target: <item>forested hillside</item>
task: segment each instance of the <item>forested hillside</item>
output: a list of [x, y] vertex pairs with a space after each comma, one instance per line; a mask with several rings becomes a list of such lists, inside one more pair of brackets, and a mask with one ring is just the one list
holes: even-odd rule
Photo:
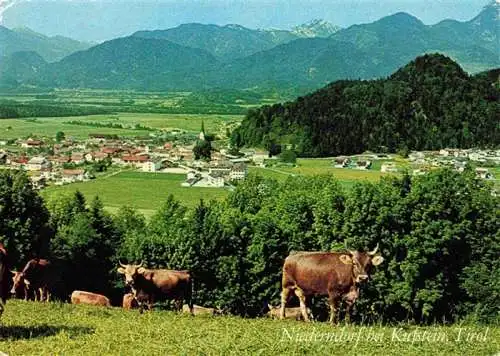
[[442, 55], [422, 55], [386, 79], [367, 81], [337, 81], [309, 95], [299, 98], [293, 102], [262, 107], [248, 113], [240, 128], [233, 133], [232, 141], [235, 146], [268, 146], [275, 143], [292, 144], [300, 156], [325, 156], [360, 153], [367, 150], [395, 152], [399, 149], [427, 150], [451, 147], [495, 146], [500, 144], [499, 109], [499, 91], [488, 75], [469, 76], [452, 60]]

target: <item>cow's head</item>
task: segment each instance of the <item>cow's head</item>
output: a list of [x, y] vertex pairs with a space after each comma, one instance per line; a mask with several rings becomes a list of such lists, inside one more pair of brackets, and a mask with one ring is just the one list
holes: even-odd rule
[[353, 251], [349, 251], [349, 254], [341, 254], [340, 259], [344, 264], [353, 265], [353, 278], [356, 283], [360, 283], [368, 280], [370, 276], [371, 268], [374, 266], [380, 265], [385, 259], [380, 255], [376, 255], [378, 248], [378, 243], [376, 247], [373, 251], [365, 252]]
[[142, 262], [138, 265], [128, 265], [122, 264], [120, 261], [120, 267], [117, 269], [118, 273], [124, 274], [125, 276], [125, 281], [128, 286], [134, 287], [134, 284], [137, 277], [145, 272], [145, 268], [143, 267], [142, 266], [143, 262]]
[[10, 291], [12, 295], [19, 297], [23, 294], [24, 291], [28, 289], [30, 285], [30, 281], [25, 278], [25, 276], [24, 272], [19, 272], [10, 270], [13, 275], [13, 279], [12, 277], [13, 282], [11, 291]]

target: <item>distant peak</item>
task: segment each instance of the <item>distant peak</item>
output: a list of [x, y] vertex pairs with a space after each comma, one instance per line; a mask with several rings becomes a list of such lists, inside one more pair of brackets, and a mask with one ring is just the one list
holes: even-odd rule
[[413, 23], [421, 25], [423, 25], [423, 23], [416, 17], [412, 15], [405, 12], [398, 12], [391, 15], [384, 17], [378, 21], [376, 22], [393, 22], [395, 21], [400, 22]]
[[292, 32], [298, 36], [303, 37], [328, 37], [341, 29], [340, 27], [322, 19], [314, 19], [306, 23], [292, 28]]

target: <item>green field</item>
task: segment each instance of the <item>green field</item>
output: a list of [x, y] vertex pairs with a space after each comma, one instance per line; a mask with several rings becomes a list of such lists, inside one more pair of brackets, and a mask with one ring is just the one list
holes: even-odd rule
[[[150, 131], [133, 129], [133, 126], [137, 124], [156, 130], [169, 130], [177, 129], [192, 132], [199, 132], [203, 119], [207, 132], [212, 133], [224, 132], [225, 123], [237, 123], [242, 120], [242, 116], [234, 115], [200, 115], [178, 114], [152, 114], [130, 113], [120, 113], [118, 114], [94, 115], [73, 117], [22, 119], [0, 119], [0, 139], [15, 139], [28, 137], [32, 135], [42, 137], [54, 137], [58, 131], [63, 131], [67, 137], [82, 139], [88, 138], [88, 134], [116, 134], [120, 136], [143, 136], [148, 135]], [[93, 122], [119, 124], [127, 128], [94, 127], [90, 126]], [[73, 120], [89, 125], [79, 125], [71, 124]]]
[[[42, 196], [49, 199], [61, 193], [81, 191], [88, 200], [98, 195], [109, 212], [114, 212], [123, 205], [132, 206], [148, 216], [152, 215], [170, 193], [187, 207], [194, 207], [200, 200], [223, 199], [228, 195], [228, 190], [219, 188], [184, 187], [180, 186], [186, 176], [182, 174], [154, 173], [131, 172], [129, 171], [103, 177], [91, 181], [60, 186], [50, 186], [42, 191]], [[358, 181], [368, 181], [375, 182], [385, 175], [377, 171], [366, 171], [332, 168], [329, 159], [300, 159], [298, 168], [271, 168], [249, 167], [249, 172], [284, 181], [288, 176], [299, 175], [332, 174], [345, 188], [349, 188]]]
[[237, 317], [221, 316], [214, 317], [181, 315], [174, 312], [162, 311], [147, 312], [141, 315], [136, 310], [126, 311], [119, 308], [108, 308], [52, 303], [41, 303], [10, 300], [7, 304], [0, 329], [0, 351], [12, 355], [193, 355], [235, 355], [244, 354], [267, 355], [300, 355], [304, 354], [319, 355], [472, 355], [495, 355], [500, 349], [500, 327], [470, 325], [414, 327], [408, 325], [394, 326], [332, 326], [326, 323], [307, 323], [292, 321], [281, 321], [265, 319], [245, 319]]
[[297, 161], [296, 167], [273, 167], [269, 168], [257, 167], [250, 167], [250, 171], [271, 178], [282, 180], [286, 179], [288, 176], [299, 175], [311, 175], [330, 174], [334, 176], [344, 187], [349, 188], [357, 182], [362, 181], [378, 182], [382, 176], [390, 176], [390, 174], [380, 172], [380, 168], [381, 162], [376, 162], [370, 170], [360, 170], [344, 168], [334, 168], [332, 164], [332, 159], [330, 158], [313, 159], [309, 158], [299, 158]]
[[70, 184], [63, 186], [52, 186], [47, 188], [42, 191], [42, 196], [49, 199], [59, 193], [81, 191], [89, 202], [94, 196], [98, 195], [107, 209], [113, 212], [118, 208], [125, 205], [133, 207], [142, 211], [147, 215], [151, 215], [162, 203], [171, 194], [185, 205], [191, 207], [196, 205], [201, 198], [207, 201], [213, 199], [222, 199], [228, 194], [228, 190], [219, 188], [182, 187], [181, 184], [187, 176], [183, 174], [151, 173], [132, 172], [123, 172], [106, 178], [102, 178], [86, 182]]

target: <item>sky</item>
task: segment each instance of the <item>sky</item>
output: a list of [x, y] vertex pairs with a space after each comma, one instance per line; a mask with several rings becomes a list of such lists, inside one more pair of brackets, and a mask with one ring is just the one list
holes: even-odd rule
[[61, 35], [85, 41], [98, 42], [128, 35], [138, 30], [165, 29], [192, 22], [223, 25], [228, 24], [237, 24], [250, 28], [265, 28], [288, 29], [315, 19], [323, 19], [341, 27], [346, 27], [355, 24], [372, 22], [382, 17], [402, 11], [412, 14], [427, 24], [434, 24], [444, 19], [469, 20], [478, 14], [484, 6], [488, 4], [489, 0], [0, 0], [0, 24], [9, 28], [26, 27], [46, 35]]

